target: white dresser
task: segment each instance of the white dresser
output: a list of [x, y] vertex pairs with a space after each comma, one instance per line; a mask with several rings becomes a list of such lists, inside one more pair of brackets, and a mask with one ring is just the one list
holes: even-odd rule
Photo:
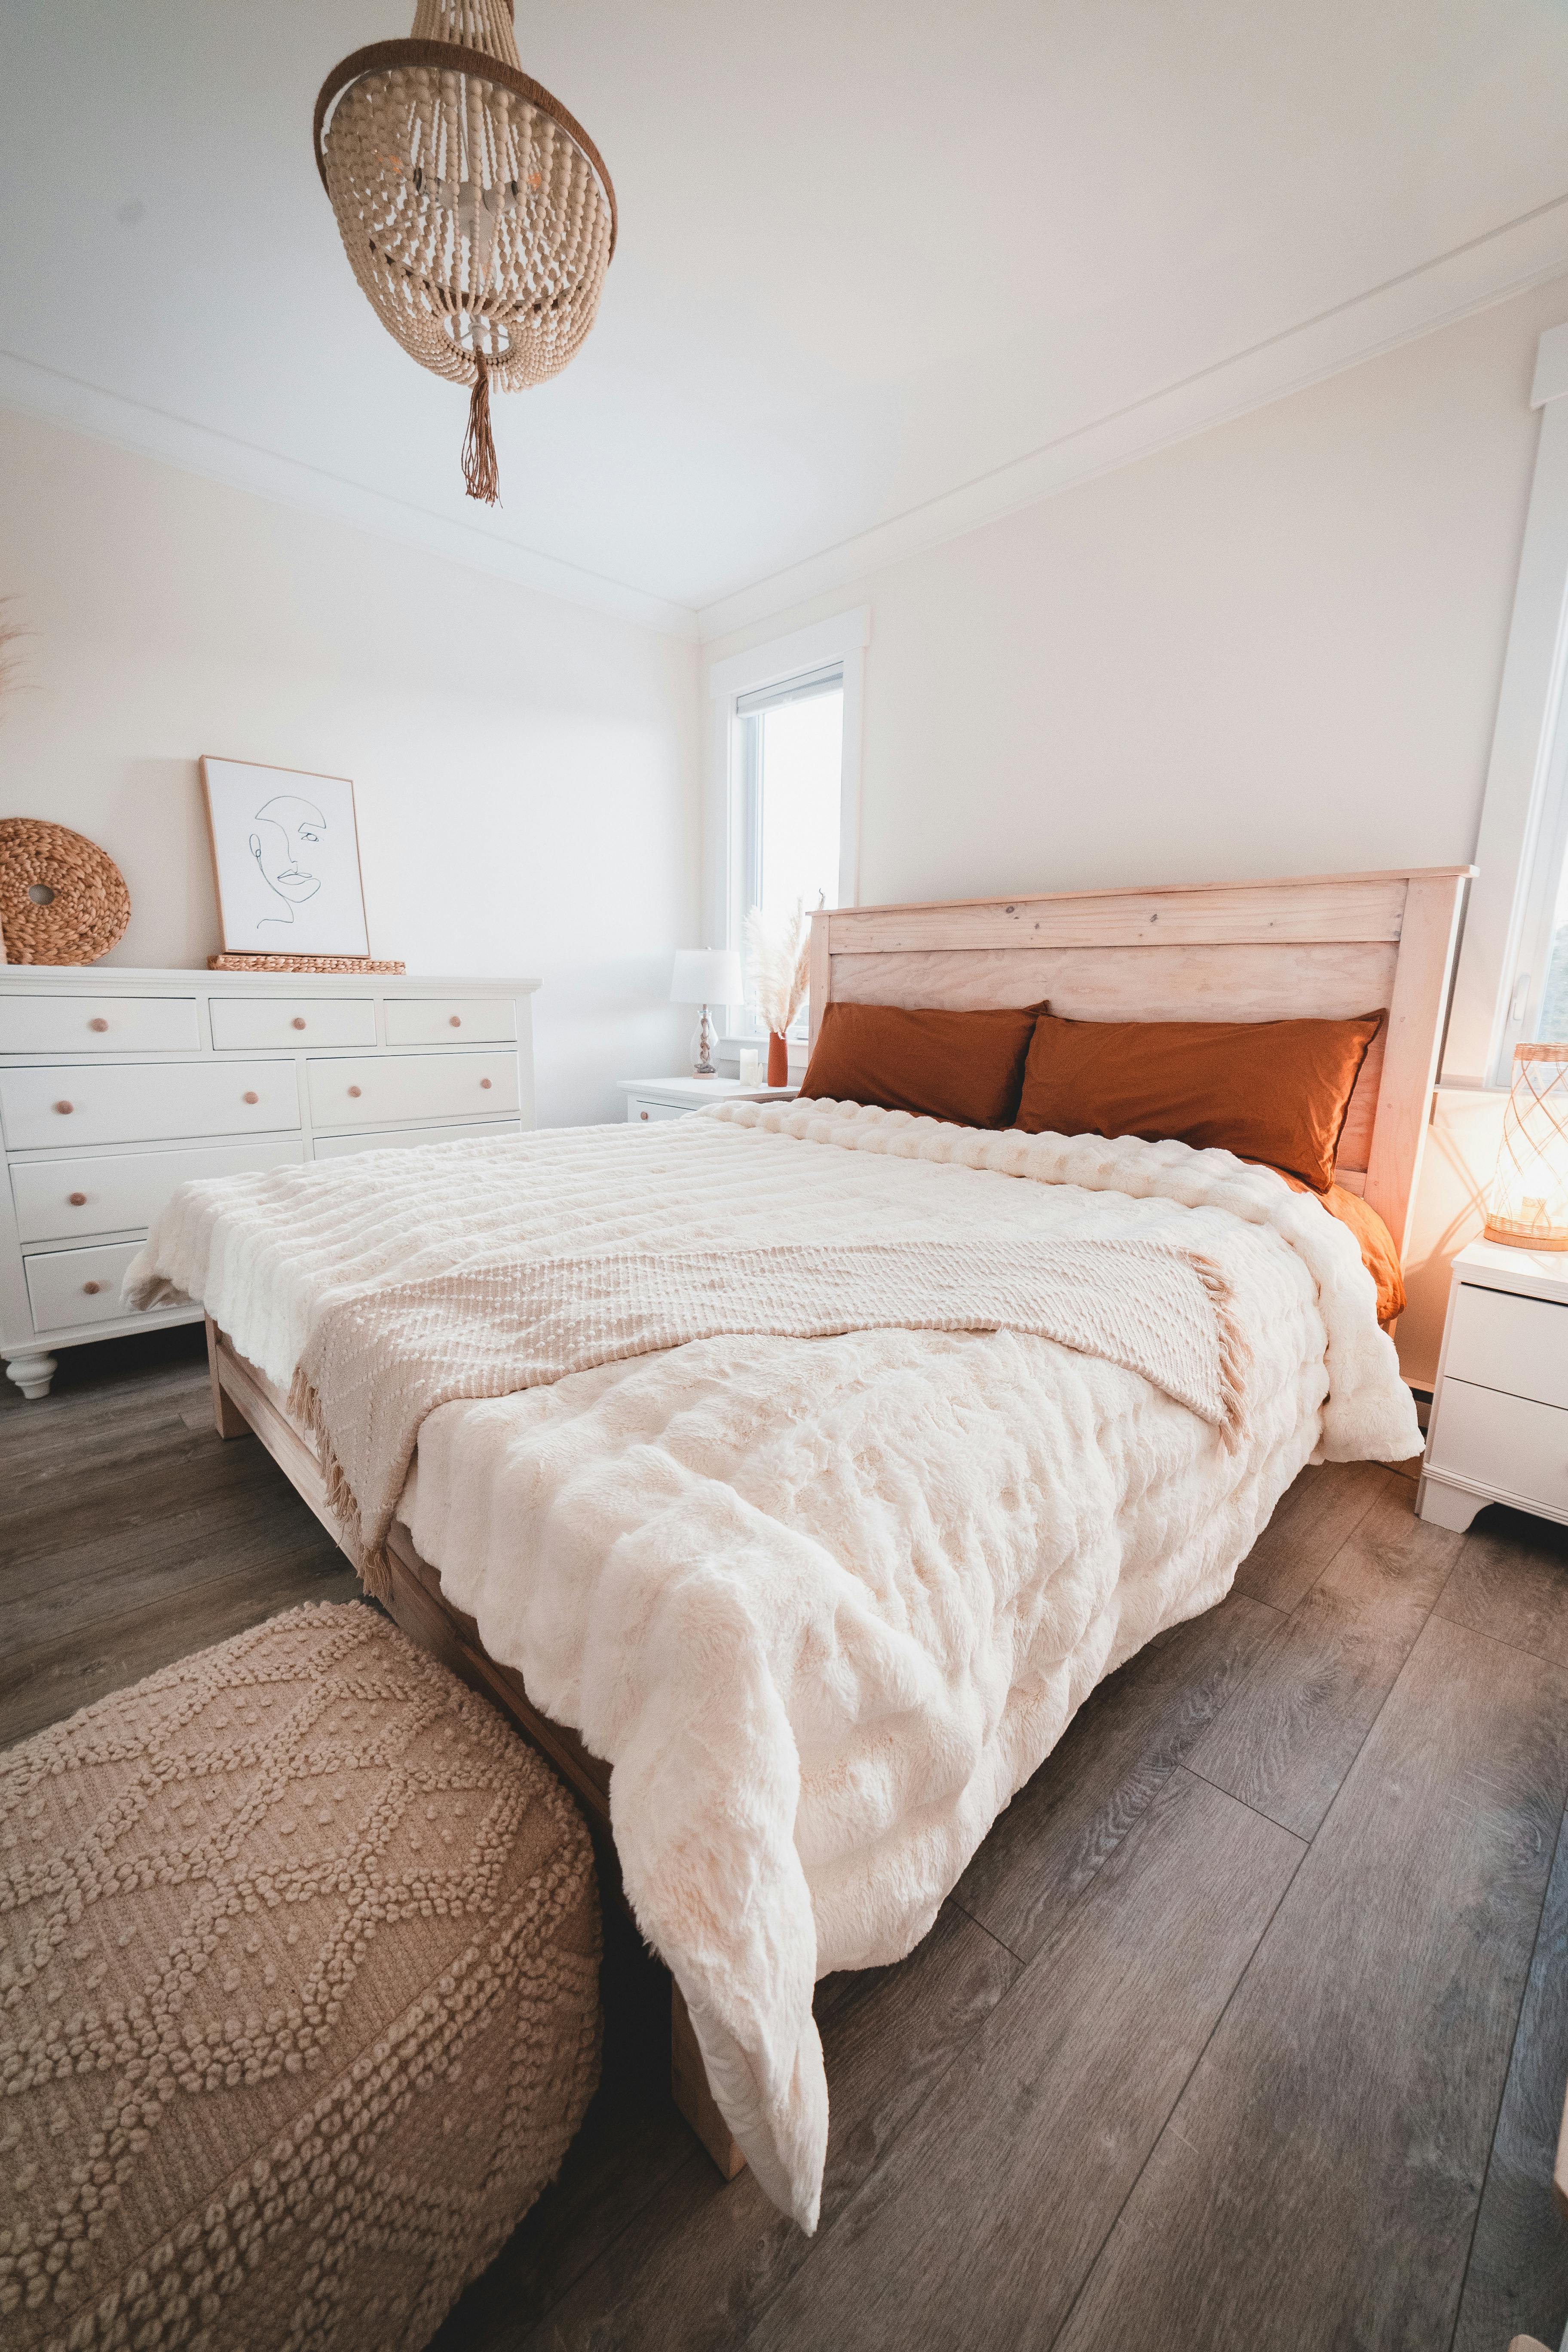
[[537, 980], [467, 980], [361, 975], [12, 966], [0, 968], [0, 1124], [6, 1173], [0, 1206], [0, 1358], [26, 1397], [43, 1397], [56, 1367], [52, 1349], [194, 1317], [192, 1308], [128, 1316], [120, 1304], [121, 1282], [150, 1223], [176, 1185], [190, 1179], [255, 1171], [371, 1149], [518, 1131], [533, 1124], [531, 1000]]
[[1416, 1507], [1423, 1518], [1462, 1531], [1487, 1501], [1501, 1501], [1560, 1522], [1568, 1522], [1568, 1254], [1543, 1254], [1477, 1240], [1457, 1255]]

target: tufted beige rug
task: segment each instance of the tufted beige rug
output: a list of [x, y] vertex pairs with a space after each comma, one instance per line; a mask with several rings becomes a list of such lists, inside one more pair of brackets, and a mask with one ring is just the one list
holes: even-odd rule
[[588, 1835], [549, 1769], [493, 1712], [367, 1607], [302, 1607], [110, 1697], [0, 1758], [0, 2344], [19, 2347], [193, 2347], [193, 2352], [342, 2352], [420, 2347], [555, 2173], [593, 2090], [598, 2065], [598, 1913]]

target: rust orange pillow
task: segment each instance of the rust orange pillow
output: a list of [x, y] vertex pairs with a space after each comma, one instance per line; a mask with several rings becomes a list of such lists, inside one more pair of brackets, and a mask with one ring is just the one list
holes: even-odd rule
[[1321, 1195], [1332, 1184], [1335, 1154], [1356, 1079], [1384, 1016], [1378, 1012], [1352, 1020], [1285, 1020], [1263, 1023], [1079, 1022], [1045, 1014], [1038, 1019], [1028, 1053], [1016, 1124], [1026, 1131], [1175, 1139], [1196, 1148], [1219, 1147], [1288, 1171]]
[[825, 1097], [897, 1109], [973, 1127], [1005, 1129], [1015, 1124], [1025, 1066], [1042, 1006], [969, 1011], [912, 1009], [839, 1001], [827, 1004], [801, 1090], [802, 1097]]
[[[1385, 1223], [1364, 1199], [1336, 1183], [1319, 1196], [1324, 1209], [1350, 1229], [1357, 1241], [1363, 1260], [1377, 1288], [1377, 1316], [1380, 1325], [1386, 1328], [1405, 1311], [1406, 1297], [1398, 1252]], [[1306, 1192], [1310, 1189], [1283, 1170], [1278, 1171], [1293, 1191]]]

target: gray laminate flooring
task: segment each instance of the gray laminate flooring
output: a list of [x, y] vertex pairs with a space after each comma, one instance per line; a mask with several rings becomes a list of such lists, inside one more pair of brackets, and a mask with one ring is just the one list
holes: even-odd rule
[[[1304, 1472], [1219, 1609], [1163, 1636], [1100, 1688], [983, 1846], [924, 1944], [900, 1967], [826, 1980], [818, 1992], [833, 2116], [821, 2228], [808, 2242], [769, 2207], [748, 2175], [726, 2189], [666, 2100], [663, 1982], [626, 1937], [612, 1935], [605, 2081], [561, 2177], [440, 2331], [439, 2352], [633, 2347], [690, 2352], [1028, 2347], [1028, 2352], [1339, 2352], [1339, 2347], [1500, 2352], [1520, 2329], [1555, 2344], [1568, 2313], [1568, 2231], [1551, 2205], [1550, 2165], [1568, 2071], [1568, 1531], [1494, 1508], [1463, 1538], [1417, 1522], [1410, 1468], [1361, 1465]], [[258, 1444], [212, 1434], [199, 1334], [179, 1331], [68, 1354], [49, 1400], [0, 1403], [0, 1740], [9, 1743], [166, 1662], [307, 1598], [354, 1601], [355, 1580]]]

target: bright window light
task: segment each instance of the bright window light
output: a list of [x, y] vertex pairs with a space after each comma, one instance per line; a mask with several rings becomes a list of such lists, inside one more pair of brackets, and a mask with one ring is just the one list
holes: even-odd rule
[[[787, 923], [798, 901], [808, 913], [819, 905], [839, 905], [844, 698], [841, 669], [833, 668], [741, 698], [736, 707], [742, 730], [745, 843], [743, 916], [754, 905], [775, 928]], [[804, 1034], [804, 1014], [795, 1033]]]

